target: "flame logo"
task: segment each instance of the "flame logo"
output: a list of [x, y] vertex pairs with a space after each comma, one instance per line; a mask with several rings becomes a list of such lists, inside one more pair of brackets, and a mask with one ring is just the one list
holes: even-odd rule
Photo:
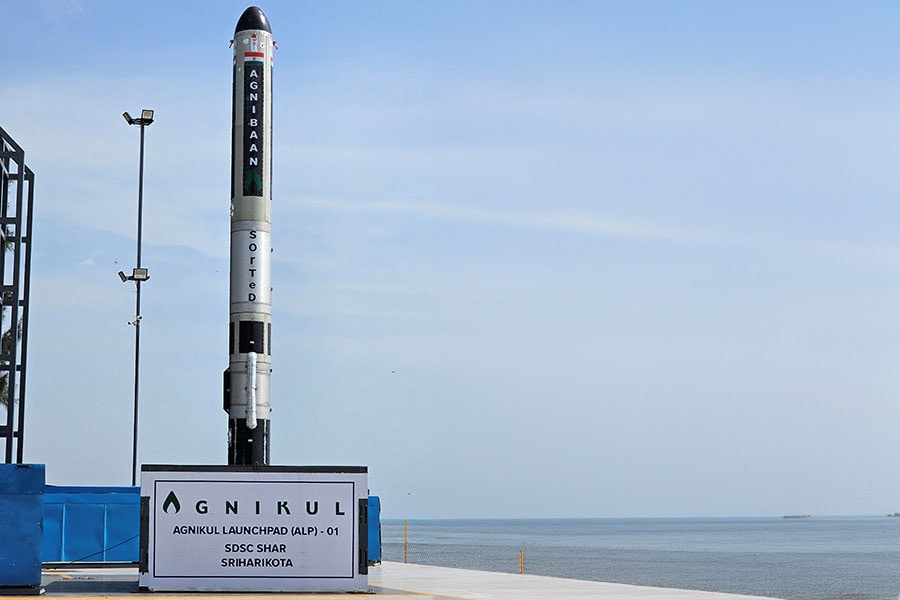
[[169, 513], [169, 508], [173, 506], [176, 514], [180, 511], [181, 507], [180, 503], [174, 491], [170, 491], [165, 500], [162, 508], [165, 513]]

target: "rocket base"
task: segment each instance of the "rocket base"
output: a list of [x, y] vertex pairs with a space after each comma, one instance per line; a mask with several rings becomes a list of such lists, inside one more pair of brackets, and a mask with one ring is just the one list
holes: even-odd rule
[[229, 419], [229, 434], [228, 465], [241, 465], [260, 466], [269, 464], [269, 420], [259, 419], [255, 428], [251, 429], [247, 427], [245, 419]]

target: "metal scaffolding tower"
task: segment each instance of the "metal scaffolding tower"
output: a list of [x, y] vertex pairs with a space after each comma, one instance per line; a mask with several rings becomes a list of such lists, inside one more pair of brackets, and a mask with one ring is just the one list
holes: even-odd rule
[[25, 393], [31, 259], [31, 243], [34, 175], [24, 162], [24, 151], [8, 134], [4, 129], [0, 128], [0, 248], [0, 356], [0, 418], [5, 408], [5, 423], [0, 420], [0, 441], [4, 442], [5, 463], [23, 463], [23, 451], [25, 412]]

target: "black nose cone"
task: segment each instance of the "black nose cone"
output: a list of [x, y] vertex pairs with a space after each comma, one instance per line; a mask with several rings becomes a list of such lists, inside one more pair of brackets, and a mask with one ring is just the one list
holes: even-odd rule
[[262, 30], [271, 33], [270, 25], [265, 15], [261, 9], [255, 6], [251, 6], [244, 11], [236, 25], [235, 34], [241, 31], [250, 30]]

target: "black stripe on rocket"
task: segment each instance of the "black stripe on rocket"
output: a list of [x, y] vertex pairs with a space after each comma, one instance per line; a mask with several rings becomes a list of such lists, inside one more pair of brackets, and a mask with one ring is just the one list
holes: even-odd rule
[[242, 192], [244, 196], [263, 196], [262, 166], [264, 162], [264, 134], [263, 122], [265, 62], [245, 61], [244, 66], [244, 120]]

